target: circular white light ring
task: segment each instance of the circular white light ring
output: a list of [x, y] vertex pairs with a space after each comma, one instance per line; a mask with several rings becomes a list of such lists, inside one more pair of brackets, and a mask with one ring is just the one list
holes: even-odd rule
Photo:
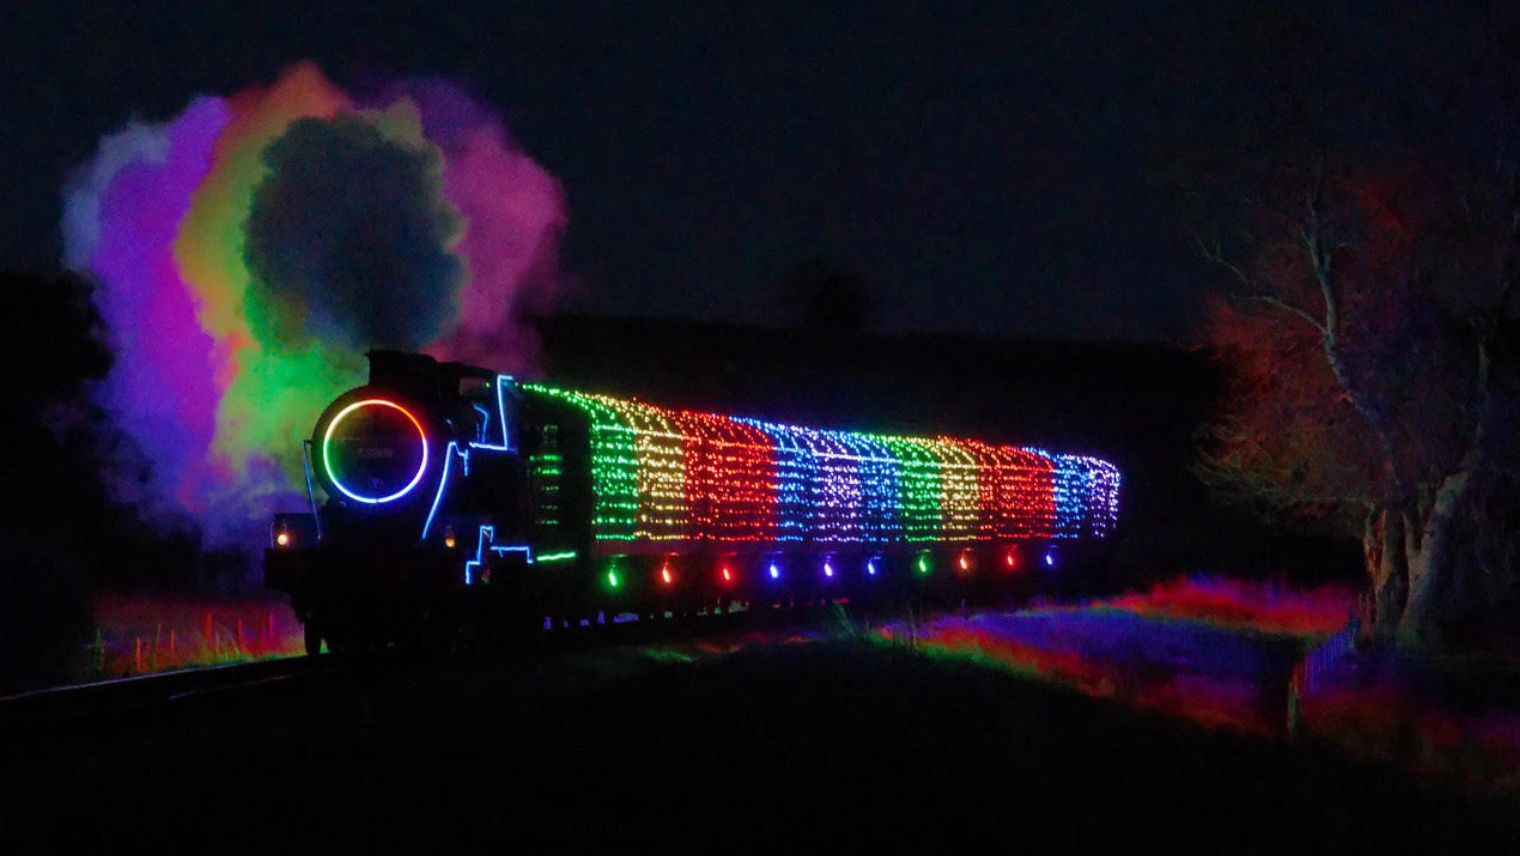
[[[427, 469], [429, 453], [427, 436], [418, 419], [407, 410], [394, 402], [383, 399], [365, 399], [348, 405], [332, 418], [324, 434], [322, 454], [324, 468], [330, 482], [344, 495], [360, 503], [375, 505], [387, 503], [401, 498], [414, 489], [422, 479]], [[380, 406], [392, 408], [406, 416], [417, 430], [422, 449], [422, 458], [416, 473], [408, 484], [397, 492], [381, 497], [367, 497], [355, 493], [342, 484], [334, 474], [329, 457], [331, 439], [338, 424], [352, 412], [366, 406]]]

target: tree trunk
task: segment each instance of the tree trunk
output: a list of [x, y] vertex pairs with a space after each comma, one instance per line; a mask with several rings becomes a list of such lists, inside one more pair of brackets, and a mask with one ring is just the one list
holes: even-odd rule
[[1428, 503], [1412, 502], [1408, 508], [1386, 507], [1371, 510], [1367, 516], [1362, 539], [1365, 564], [1373, 596], [1371, 616], [1367, 616], [1366, 634], [1381, 642], [1393, 642], [1408, 647], [1432, 647], [1440, 644], [1437, 624], [1442, 612], [1442, 598], [1448, 596], [1459, 564], [1459, 516], [1473, 482], [1473, 464], [1468, 458], [1459, 469], [1444, 477]]
[[1364, 552], [1374, 597], [1373, 612], [1369, 619], [1367, 630], [1374, 638], [1386, 641], [1394, 638], [1404, 611], [1408, 588], [1407, 564], [1402, 516], [1390, 509], [1384, 508], [1370, 513], [1363, 539]]
[[1401, 644], [1412, 647], [1428, 647], [1440, 644], [1436, 626], [1442, 592], [1454, 575], [1457, 562], [1457, 513], [1472, 481], [1470, 462], [1465, 461], [1463, 466], [1443, 479], [1435, 494], [1434, 501], [1422, 525], [1412, 522], [1405, 534], [1409, 585], [1403, 614], [1398, 624], [1398, 639]]

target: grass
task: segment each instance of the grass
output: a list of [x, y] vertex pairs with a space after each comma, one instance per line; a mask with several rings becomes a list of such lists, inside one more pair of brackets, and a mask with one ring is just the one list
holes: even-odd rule
[[98, 597], [94, 607], [97, 630], [93, 642], [83, 654], [74, 673], [79, 681], [142, 675], [174, 670], [297, 655], [304, 652], [301, 628], [285, 601], [273, 599], [203, 599], [183, 597], [111, 594]]

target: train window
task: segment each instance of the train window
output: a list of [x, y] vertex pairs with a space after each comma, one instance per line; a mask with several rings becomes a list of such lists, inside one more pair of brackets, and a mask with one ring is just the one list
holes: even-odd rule
[[491, 378], [477, 377], [460, 377], [458, 393], [461, 397], [472, 398], [488, 398], [493, 392], [493, 382]]

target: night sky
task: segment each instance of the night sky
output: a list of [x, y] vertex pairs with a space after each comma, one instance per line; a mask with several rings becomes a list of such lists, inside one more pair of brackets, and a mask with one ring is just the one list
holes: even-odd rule
[[571, 213], [562, 266], [575, 285], [562, 304], [597, 312], [680, 316], [765, 324], [784, 323], [780, 286], [792, 265], [816, 256], [864, 276], [875, 302], [876, 327], [886, 330], [969, 330], [998, 335], [1155, 338], [1184, 335], [1216, 273], [1199, 260], [1150, 165], [1156, 151], [1211, 117], [1208, 97], [1195, 97], [1233, 56], [1230, 40], [1253, 13], [1252, 4], [1030, 2], [988, 5], [868, 3], [821, 11], [816, 4], [555, 3], [536, 6], [462, 0], [428, 9], [401, 2], [280, 4], [48, 3], [8, 11], [2, 28], [8, 65], [3, 177], [7, 197], [0, 265], [41, 270], [58, 265], [58, 187], [68, 168], [87, 158], [99, 138], [135, 115], [156, 121], [179, 111], [196, 92], [231, 93], [306, 57], [316, 60], [337, 83], [356, 90], [410, 73], [455, 77], [499, 108], [524, 148], [563, 182]]

